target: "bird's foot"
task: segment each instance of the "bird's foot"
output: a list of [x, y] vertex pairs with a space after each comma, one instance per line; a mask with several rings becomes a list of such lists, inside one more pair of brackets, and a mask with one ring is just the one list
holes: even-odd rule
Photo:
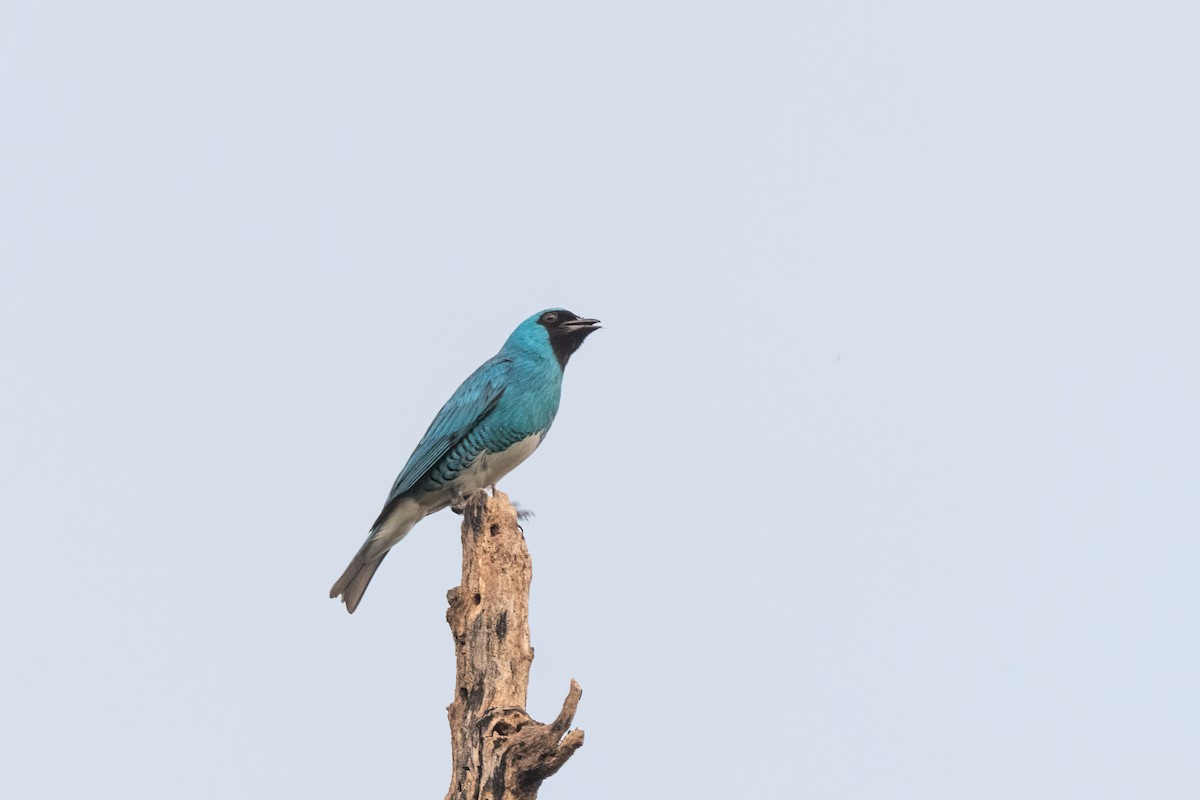
[[514, 501], [512, 504], [515, 510], [519, 522], [524, 522], [536, 515], [532, 509], [523, 508], [519, 503]]

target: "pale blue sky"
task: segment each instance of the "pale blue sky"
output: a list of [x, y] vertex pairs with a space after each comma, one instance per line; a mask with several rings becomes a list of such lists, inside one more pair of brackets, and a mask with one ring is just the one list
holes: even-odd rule
[[7, 3], [0, 7], [0, 349], [0, 515], [7, 592], [0, 748], [8, 797], [442, 797], [450, 777], [445, 708], [453, 693], [453, 654], [443, 609], [459, 571], [458, 519], [447, 512], [422, 522], [388, 560], [353, 618], [325, 595], [375, 518], [393, 478], [443, 400], [531, 312], [556, 304], [605, 321], [569, 366], [561, 413], [544, 447], [500, 487], [538, 515], [525, 527], [534, 560], [532, 714], [552, 718], [572, 676], [581, 681], [587, 745], [542, 791], [543, 798], [1193, 798], [1200, 795], [1198, 367], [1200, 13], [1189, 3], [178, 3]]

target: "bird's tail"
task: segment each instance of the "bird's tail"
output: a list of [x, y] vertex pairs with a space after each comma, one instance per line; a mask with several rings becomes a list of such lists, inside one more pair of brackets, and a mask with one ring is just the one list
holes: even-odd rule
[[398, 510], [370, 534], [346, 569], [330, 590], [330, 597], [334, 598], [340, 595], [348, 613], [353, 613], [358, 606], [372, 578], [390, 549], [404, 537], [420, 518], [420, 515], [404, 514]]
[[367, 540], [329, 592], [331, 598], [341, 596], [348, 612], [354, 613], [373, 576], [387, 554], [387, 550], [373, 557], [369, 556], [371, 540]]

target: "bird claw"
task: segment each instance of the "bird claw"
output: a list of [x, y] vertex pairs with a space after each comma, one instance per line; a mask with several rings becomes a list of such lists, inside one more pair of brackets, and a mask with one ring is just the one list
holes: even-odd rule
[[[470, 494], [459, 494], [453, 498], [449, 507], [452, 512], [459, 515], [463, 514], [466, 506], [472, 495]], [[523, 522], [535, 516], [535, 514], [532, 509], [523, 508], [517, 501], [511, 501], [516, 513], [518, 521]], [[493, 485], [492, 489], [493, 495], [495, 492], [495, 488]]]

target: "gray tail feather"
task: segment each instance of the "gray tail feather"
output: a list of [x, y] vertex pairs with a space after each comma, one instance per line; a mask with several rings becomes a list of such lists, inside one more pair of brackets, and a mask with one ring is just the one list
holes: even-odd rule
[[373, 576], [387, 554], [388, 549], [377, 555], [367, 555], [373, 540], [369, 536], [368, 539], [330, 590], [330, 598], [341, 596], [348, 613], [353, 613], [358, 606]]

